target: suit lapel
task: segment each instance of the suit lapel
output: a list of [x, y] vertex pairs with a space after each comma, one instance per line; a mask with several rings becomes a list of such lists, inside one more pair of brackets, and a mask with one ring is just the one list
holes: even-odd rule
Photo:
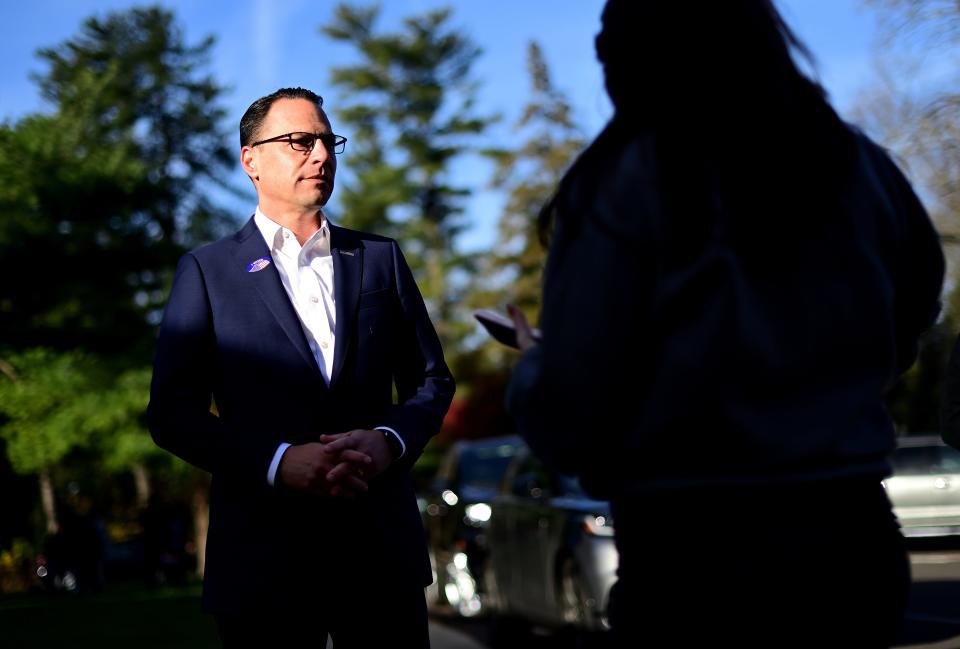
[[330, 383], [332, 387], [342, 370], [350, 342], [350, 336], [353, 331], [362, 280], [363, 249], [358, 240], [350, 231], [331, 225], [331, 238], [334, 275], [334, 286], [336, 308], [335, 345], [332, 376]]
[[[309, 365], [320, 375], [320, 371], [308, 344], [299, 319], [284, 288], [270, 251], [260, 234], [252, 217], [236, 236], [239, 245], [236, 249], [235, 256], [239, 271], [244, 275], [247, 285], [253, 287], [270, 312], [278, 322], [290, 341]], [[271, 260], [269, 265], [254, 272], [248, 271], [250, 264], [260, 259]]]

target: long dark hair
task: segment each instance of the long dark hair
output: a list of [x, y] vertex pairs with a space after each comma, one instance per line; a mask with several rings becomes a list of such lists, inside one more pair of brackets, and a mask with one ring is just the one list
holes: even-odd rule
[[786, 24], [770, 0], [609, 0], [603, 12], [603, 27], [596, 40], [598, 58], [603, 65], [607, 90], [615, 107], [614, 119], [566, 173], [554, 197], [539, 215], [541, 237], [547, 238], [555, 218], [576, 219], [589, 211], [589, 195], [582, 188], [600, 183], [601, 161], [616, 155], [630, 139], [646, 132], [654, 138], [657, 187], [676, 239], [689, 248], [712, 227], [708, 220], [716, 217], [718, 195], [732, 221], [733, 236], [748, 244], [786, 233], [800, 213], [834, 200], [848, 174], [855, 149], [854, 135], [830, 106], [823, 88], [800, 70], [793, 54], [803, 56], [813, 67], [812, 55]]

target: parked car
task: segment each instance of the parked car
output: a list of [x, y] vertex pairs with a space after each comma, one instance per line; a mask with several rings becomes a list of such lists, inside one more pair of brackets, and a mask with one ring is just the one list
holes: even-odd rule
[[492, 503], [499, 483], [510, 461], [523, 445], [522, 439], [514, 435], [464, 441], [454, 443], [444, 457], [428, 494], [424, 496], [423, 517], [428, 536], [435, 581], [427, 592], [429, 605], [435, 610], [449, 610], [468, 617], [480, 614], [484, 606], [484, 573], [488, 549], [486, 532], [492, 513]]
[[613, 524], [608, 503], [588, 497], [576, 479], [556, 474], [549, 470], [525, 447], [512, 461], [506, 472], [493, 506], [494, 513], [489, 526], [490, 557], [487, 572], [490, 613], [501, 622], [512, 621], [543, 629], [572, 628], [585, 636], [610, 629], [606, 613], [610, 590], [615, 581], [618, 556], [613, 537]]
[[903, 534], [908, 537], [922, 537], [960, 535], [960, 452], [944, 444], [939, 436], [907, 436], [899, 439], [897, 448], [892, 457], [894, 474], [885, 480], [884, 484], [902, 528]]

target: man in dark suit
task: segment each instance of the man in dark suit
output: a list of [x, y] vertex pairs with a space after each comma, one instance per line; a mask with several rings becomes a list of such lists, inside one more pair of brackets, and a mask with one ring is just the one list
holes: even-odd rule
[[346, 140], [334, 134], [318, 94], [298, 88], [282, 89], [253, 103], [240, 121], [241, 164], [258, 191], [258, 211], [237, 234], [188, 253], [181, 259], [159, 334], [148, 417], [155, 443], [212, 475], [203, 605], [215, 615], [225, 646], [325, 646], [329, 635], [337, 647], [381, 647], [389, 642], [408, 647], [429, 646], [423, 589], [432, 578], [409, 470], [431, 436], [437, 432], [453, 396], [454, 383], [417, 286], [395, 240], [333, 226], [321, 210], [333, 191], [337, 157]]

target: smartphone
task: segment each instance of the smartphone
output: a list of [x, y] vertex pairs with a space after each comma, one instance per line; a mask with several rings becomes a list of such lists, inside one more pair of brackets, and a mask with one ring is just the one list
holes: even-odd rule
[[[479, 321], [495, 340], [501, 343], [514, 348], [518, 348], [515, 326], [512, 318], [491, 309], [478, 309], [473, 312], [474, 317]], [[533, 336], [534, 340], [539, 342], [541, 339], [541, 333], [539, 329], [533, 329]]]

